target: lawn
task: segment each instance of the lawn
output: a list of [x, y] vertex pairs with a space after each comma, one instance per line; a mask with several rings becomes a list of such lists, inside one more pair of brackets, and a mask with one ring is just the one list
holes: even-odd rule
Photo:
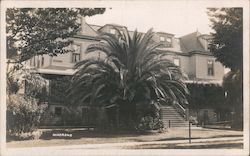
[[[64, 130], [38, 130], [43, 132], [40, 138], [35, 140], [11, 141], [7, 142], [7, 148], [18, 147], [35, 147], [52, 146], [69, 145], [92, 144], [116, 143], [133, 142], [146, 142], [156, 141], [179, 140], [183, 140], [188, 139], [188, 129], [171, 129], [167, 131], [162, 133], [152, 132], [143, 133], [127, 132], [101, 132], [88, 130], [78, 129], [70, 130], [69, 128]], [[198, 139], [230, 137], [242, 137], [243, 135], [242, 131], [221, 130], [213, 129], [192, 129], [192, 139]], [[175, 145], [170, 144], [166, 145], [162, 144], [161, 146], [157, 146], [152, 148], [167, 148]], [[145, 145], [135, 148], [147, 148], [151, 145]], [[237, 147], [241, 147], [242, 143], [237, 145]], [[203, 144], [199, 146], [203, 149]], [[229, 142], [228, 146], [232, 145]], [[180, 146], [181, 149], [184, 146]], [[215, 145], [216, 147], [216, 142]]]

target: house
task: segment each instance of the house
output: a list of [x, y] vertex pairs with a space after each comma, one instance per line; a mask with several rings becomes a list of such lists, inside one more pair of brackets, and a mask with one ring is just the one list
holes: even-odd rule
[[[186, 83], [210, 83], [221, 84], [224, 73], [224, 67], [220, 62], [216, 62], [214, 56], [208, 51], [208, 45], [210, 38], [212, 37], [206, 34], [202, 34], [197, 31], [178, 38], [173, 34], [165, 32], [157, 32], [153, 38], [153, 42], [161, 42], [162, 46], [156, 49], [168, 53], [167, 59], [172, 60], [174, 64], [180, 67], [187, 78]], [[49, 82], [51, 77], [65, 77], [73, 75], [74, 71], [73, 68], [75, 64], [81, 60], [91, 57], [102, 57], [100, 53], [85, 54], [87, 47], [91, 44], [100, 42], [95, 38], [101, 33], [106, 32], [116, 34], [116, 30], [123, 31], [128, 28], [115, 24], [107, 24], [103, 26], [91, 25], [87, 23], [84, 18], [81, 18], [81, 28], [78, 33], [70, 38], [74, 43], [69, 47], [75, 51], [64, 54], [58, 54], [58, 56], [50, 56], [48, 55], [36, 56], [29, 60], [28, 64], [32, 67], [37, 68], [38, 72], [46, 76]], [[49, 101], [49, 110], [48, 112], [50, 117], [45, 123], [53, 125], [64, 125], [63, 114], [70, 111], [64, 103], [67, 103], [67, 99], [58, 99], [54, 101]], [[177, 104], [171, 109], [172, 113], [179, 114], [183, 114], [183, 116], [179, 115], [174, 115], [179, 117], [177, 118], [173, 116], [168, 116], [165, 114], [171, 114], [167, 110], [162, 112], [162, 118], [167, 121], [171, 119], [176, 126], [184, 123], [183, 118], [187, 116], [186, 109]], [[81, 124], [89, 124], [89, 115], [85, 114], [92, 114], [87, 106], [80, 106], [75, 110], [78, 115], [76, 118], [80, 118]], [[53, 82], [50, 82], [50, 93], [53, 93], [53, 89], [60, 94], [64, 94], [62, 88], [62, 91], [55, 90], [53, 86]], [[97, 110], [100, 112], [104, 110]], [[133, 33], [131, 30], [129, 33]]]

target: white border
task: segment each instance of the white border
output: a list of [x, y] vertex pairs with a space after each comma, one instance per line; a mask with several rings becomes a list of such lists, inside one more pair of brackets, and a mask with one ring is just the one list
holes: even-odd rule
[[[249, 25], [249, 1], [245, 0], [206, 0], [202, 1], [197, 0], [189, 1], [185, 0], [171, 1], [159, 1], [159, 3], [174, 3], [177, 5], [181, 3], [194, 3], [194, 8], [199, 5], [203, 5], [207, 7], [243, 7], [244, 13], [244, 28], [243, 26], [244, 32], [244, 85], [244, 146], [243, 150], [220, 149], [216, 150], [215, 149], [189, 150], [176, 150], [172, 149], [164, 150], [87, 150], [83, 153], [71, 152], [70, 155], [132, 155], [130, 154], [137, 155], [249, 155], [249, 89]], [[6, 44], [5, 34], [6, 30], [5, 25], [5, 12], [6, 8], [11, 7], [105, 7], [126, 6], [126, 3], [133, 3], [136, 5], [143, 5], [143, 3], [151, 3], [151, 1], [143, 1], [139, 0], [135, 1], [33, 1], [29, 0], [23, 1], [13, 1], [10, 0], [6, 1], [2, 1], [1, 4], [1, 44], [1, 51], [0, 56], [1, 70], [0, 74], [1, 74], [0, 102], [1, 118], [0, 124], [1, 130], [1, 155], [6, 154], [4, 149], [6, 149], [5, 142], [5, 125], [6, 96], [6, 58]], [[50, 153], [53, 155], [66, 155], [70, 154], [62, 151], [58, 151], [57, 153]], [[37, 153], [37, 155], [43, 155], [43, 153]], [[27, 155], [29, 154], [27, 150]]]

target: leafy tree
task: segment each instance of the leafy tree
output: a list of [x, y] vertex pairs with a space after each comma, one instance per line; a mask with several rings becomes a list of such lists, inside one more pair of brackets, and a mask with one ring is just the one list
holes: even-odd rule
[[73, 77], [69, 95], [73, 97], [72, 102], [76, 104], [94, 105], [102, 107], [116, 108], [121, 111], [117, 111], [118, 117], [128, 125], [136, 121], [138, 105], [152, 106], [151, 109], [155, 108], [159, 110], [159, 106], [157, 101], [161, 99], [166, 101], [173, 100], [177, 101], [182, 104], [186, 102], [186, 97], [188, 90], [182, 80], [182, 74], [179, 68], [170, 61], [163, 57], [167, 55], [165, 52], [157, 51], [156, 48], [161, 45], [158, 43], [152, 43], [152, 38], [154, 34], [151, 30], [144, 34], [135, 31], [131, 37], [127, 30], [122, 33], [117, 29], [117, 35], [107, 33], [103, 33], [99, 38], [101, 42], [89, 46], [87, 52], [89, 53], [98, 51], [104, 53], [105, 57], [86, 59], [76, 64], [77, 71]]
[[235, 114], [233, 123], [234, 122], [233, 126], [237, 126], [237, 128], [242, 128], [243, 119], [242, 115], [243, 111], [243, 55], [243, 8], [225, 8], [217, 9], [213, 8], [208, 10], [208, 15], [211, 17], [212, 27], [215, 31], [215, 33], [212, 33], [213, 38], [209, 46], [210, 50], [214, 55], [222, 64], [231, 69], [231, 71], [224, 77], [223, 84], [224, 89], [227, 90], [228, 95], [227, 98], [227, 104], [228, 104], [234, 107]]
[[78, 30], [80, 26], [79, 16], [92, 16], [96, 14], [101, 14], [105, 12], [105, 8], [8, 8], [6, 12], [6, 21], [7, 25], [6, 29], [7, 33], [7, 58], [11, 59], [16, 61], [13, 61], [19, 63], [31, 58], [32, 56], [45, 54], [54, 55], [58, 53], [64, 53], [69, 51], [65, 48], [72, 42], [68, 38], [74, 35]]
[[211, 34], [213, 38], [211, 42], [209, 47], [211, 52], [212, 52], [217, 59], [219, 61], [225, 66], [229, 68], [233, 71], [240, 70], [242, 71], [243, 63], [243, 12], [242, 8], [228, 8], [216, 9], [212, 8], [214, 9], [209, 9], [208, 15], [210, 16], [210, 19], [212, 23], [211, 27], [215, 32]]
[[[45, 101], [44, 98], [47, 94], [42, 93], [44, 87], [47, 82], [34, 70], [24, 68], [24, 67], [16, 69], [18, 66], [14, 66], [10, 68], [7, 74], [7, 97], [6, 101], [7, 111], [7, 134], [9, 135], [20, 136], [21, 133], [30, 132], [34, 131], [37, 127], [40, 122], [42, 116], [47, 106], [48, 105], [41, 103]], [[23, 82], [22, 80], [25, 80], [25, 86], [29, 86], [28, 88], [26, 87], [24, 95], [18, 93], [19, 89]]]
[[7, 134], [10, 135], [18, 136], [22, 133], [29, 132], [31, 132], [35, 130], [39, 124], [42, 116], [47, 106], [48, 105], [42, 104], [44, 105], [39, 104], [36, 99], [28, 96], [24, 96], [17, 94], [11, 94], [11, 95], [7, 97]]

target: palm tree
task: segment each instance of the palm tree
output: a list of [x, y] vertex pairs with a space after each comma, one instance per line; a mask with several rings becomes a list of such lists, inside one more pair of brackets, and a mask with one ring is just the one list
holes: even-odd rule
[[[108, 33], [104, 33], [99, 36], [100, 41], [99, 43], [90, 45], [87, 50], [87, 53], [98, 52], [103, 53], [105, 57], [87, 59], [77, 63], [75, 67], [77, 70], [73, 77], [69, 95], [73, 96], [72, 102], [78, 104], [93, 105], [103, 107], [115, 107], [120, 109], [119, 112], [124, 114], [126, 119], [128, 117], [131, 119], [135, 120], [136, 116], [136, 106], [144, 101], [171, 100], [177, 101], [180, 103], [186, 102], [186, 97], [188, 90], [182, 80], [182, 74], [179, 68], [163, 56], [167, 56], [166, 52], [156, 50], [162, 44], [151, 41], [154, 34], [151, 28], [146, 34], [138, 33], [136, 29], [131, 37], [127, 30], [121, 33], [118, 29], [116, 35]], [[155, 108], [160, 108], [155, 101], [154, 104]], [[152, 104], [152, 102], [147, 102], [147, 104]]]

